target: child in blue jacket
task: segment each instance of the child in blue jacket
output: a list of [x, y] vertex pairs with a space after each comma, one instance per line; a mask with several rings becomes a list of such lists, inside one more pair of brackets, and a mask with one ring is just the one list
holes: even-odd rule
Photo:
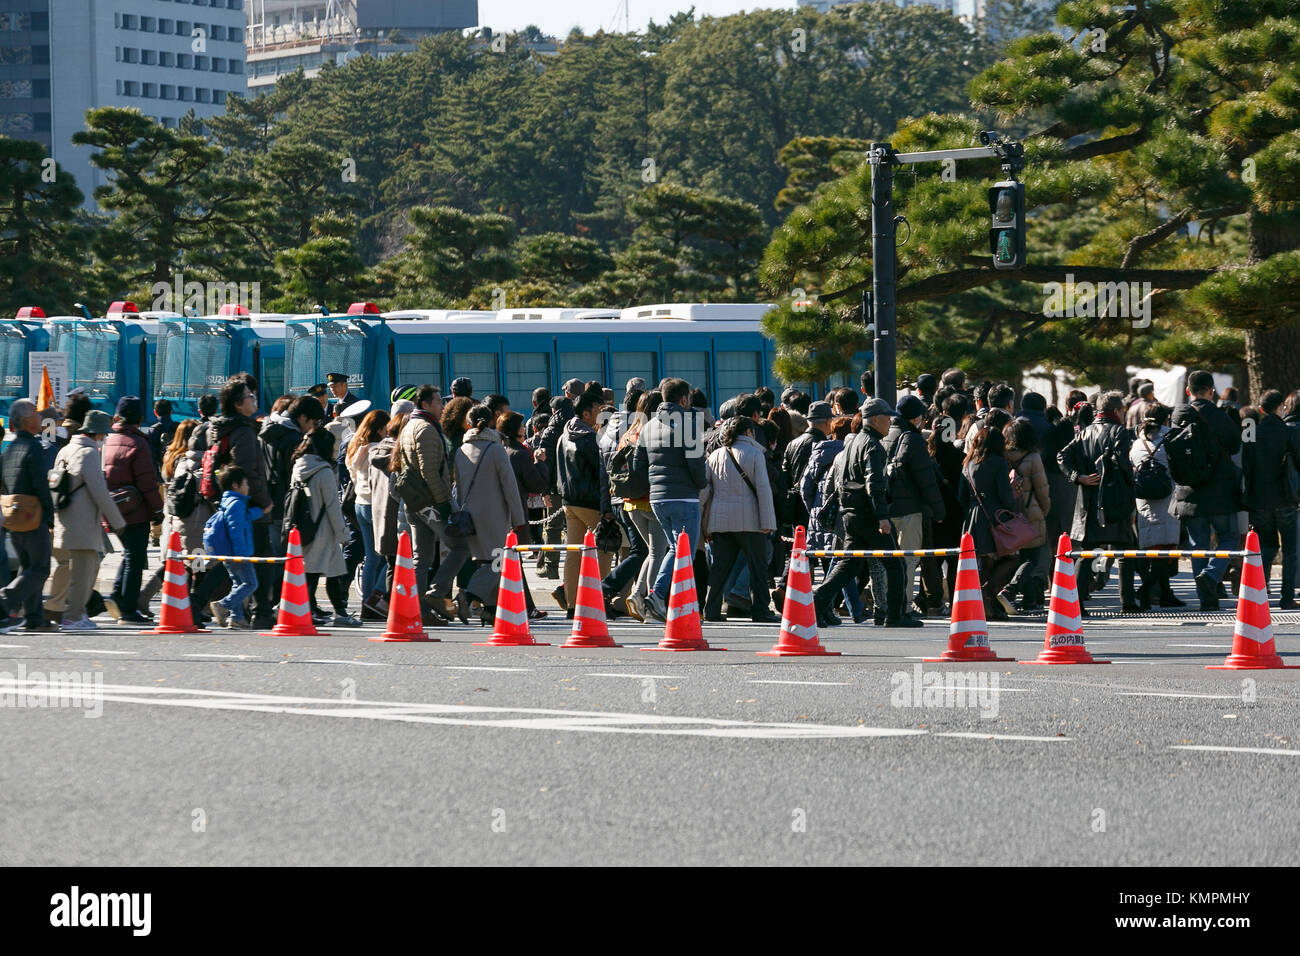
[[[251, 557], [254, 553], [252, 523], [262, 516], [262, 508], [248, 505], [249, 484], [246, 473], [242, 468], [231, 466], [222, 470], [219, 476], [219, 486], [223, 493], [218, 509], [208, 524], [214, 533], [210, 536], [206, 527], [204, 540], [209, 552], [237, 557]], [[255, 593], [257, 584], [254, 568], [250, 563], [228, 561], [224, 563], [232, 582], [232, 591], [217, 603], [229, 614], [228, 629], [247, 629], [251, 626], [244, 609], [245, 602]], [[223, 530], [227, 541], [221, 540]]]

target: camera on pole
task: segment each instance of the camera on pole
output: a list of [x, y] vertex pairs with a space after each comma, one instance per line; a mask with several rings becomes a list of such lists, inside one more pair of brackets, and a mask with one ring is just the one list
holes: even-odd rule
[[992, 226], [989, 231], [989, 243], [995, 269], [1022, 269], [1026, 264], [1026, 197], [1024, 184], [1013, 180], [997, 182], [988, 191], [988, 200]]

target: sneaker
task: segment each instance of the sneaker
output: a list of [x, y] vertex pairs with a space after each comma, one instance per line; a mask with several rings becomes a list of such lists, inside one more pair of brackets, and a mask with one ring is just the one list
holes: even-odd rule
[[644, 622], [646, 618], [644, 606], [642, 599], [637, 593], [633, 592], [626, 600], [625, 604], [629, 615], [638, 621]]
[[887, 618], [884, 623], [884, 627], [899, 628], [918, 628], [924, 626], [924, 621], [915, 618], [904, 616], [892, 620]]
[[214, 601], [209, 606], [213, 618], [218, 626], [223, 628], [228, 626], [231, 615], [227, 608], [219, 603]]
[[235, 615], [229, 615], [227, 623], [223, 625], [226, 629], [235, 630], [248, 630], [252, 629], [251, 622], [246, 618]]
[[98, 630], [98, 626], [86, 616], [78, 620], [64, 620], [61, 625], [61, 630], [68, 631], [85, 631]]
[[357, 619], [346, 614], [335, 614], [332, 618], [329, 626], [335, 627], [358, 628], [362, 626], [362, 622]]
[[755, 613], [751, 618], [752, 623], [780, 623], [782, 619], [780, 616], [775, 614], [769, 610]]
[[127, 614], [123, 614], [119, 619], [119, 623], [132, 624], [151, 624], [155, 623], [152, 617], [143, 615], [136, 612], [132, 612]]
[[651, 618], [661, 623], [665, 623], [667, 616], [667, 609], [664, 600], [655, 592], [650, 592], [647, 597], [644, 603], [644, 607]]
[[328, 624], [333, 617], [332, 613], [317, 609], [311, 610], [311, 617], [313, 625], [322, 626]]
[[111, 597], [105, 596], [103, 602], [108, 613], [114, 620], [120, 620], [122, 615], [116, 600]]

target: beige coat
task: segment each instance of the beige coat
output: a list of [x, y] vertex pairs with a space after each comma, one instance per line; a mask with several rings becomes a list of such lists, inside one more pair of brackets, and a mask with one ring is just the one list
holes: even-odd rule
[[1036, 532], [1036, 537], [1025, 548], [1037, 547], [1046, 542], [1046, 524], [1045, 517], [1050, 508], [1050, 498], [1047, 478], [1040, 454], [1036, 452], [1025, 454], [1017, 450], [1009, 449], [1005, 452], [1006, 461], [1012, 466], [1011, 478], [1013, 489], [1019, 484], [1019, 498], [1025, 516]]
[[[720, 532], [755, 532], [777, 528], [774, 504], [762, 447], [749, 435], [741, 435], [730, 448], [723, 446], [711, 453], [706, 460], [707, 483], [701, 494], [702, 528], [705, 536]], [[751, 491], [738, 469], [737, 461], [754, 486], [755, 491]]]
[[456, 499], [460, 507], [468, 509], [473, 516], [476, 533], [468, 539], [471, 553], [475, 559], [490, 560], [503, 546], [507, 535], [515, 526], [522, 525], [526, 518], [516, 479], [499, 433], [492, 428], [469, 430], [454, 457], [454, 471], [456, 482]]
[[76, 433], [58, 453], [51, 476], [56, 483], [64, 470], [71, 475], [74, 492], [66, 509], [55, 512], [53, 546], [58, 549], [103, 551], [102, 519], [106, 519], [115, 532], [125, 526], [123, 517], [109, 494], [103, 470], [101, 452], [88, 434]]
[[414, 467], [424, 479], [436, 505], [450, 501], [452, 476], [447, 451], [447, 444], [440, 427], [422, 417], [422, 413], [418, 413], [410, 418], [402, 429], [398, 441], [401, 468]]
[[312, 513], [318, 520], [316, 534], [311, 543], [304, 548], [305, 573], [334, 577], [346, 575], [347, 567], [342, 550], [349, 537], [339, 498], [338, 480], [334, 466], [310, 453], [298, 459], [294, 464], [292, 479], [306, 485], [312, 504]]

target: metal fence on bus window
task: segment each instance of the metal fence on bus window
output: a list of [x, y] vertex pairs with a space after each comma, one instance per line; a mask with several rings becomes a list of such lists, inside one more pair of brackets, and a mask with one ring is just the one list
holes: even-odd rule
[[154, 398], [188, 399], [219, 390], [229, 375], [231, 335], [222, 323], [197, 320], [164, 320], [160, 325], [155, 361]]
[[314, 385], [323, 382], [329, 373], [337, 372], [349, 375], [349, 386], [356, 390], [364, 385], [363, 375], [365, 339], [362, 332], [345, 321], [320, 319], [293, 321], [286, 324], [285, 389], [293, 394], [302, 393]]

